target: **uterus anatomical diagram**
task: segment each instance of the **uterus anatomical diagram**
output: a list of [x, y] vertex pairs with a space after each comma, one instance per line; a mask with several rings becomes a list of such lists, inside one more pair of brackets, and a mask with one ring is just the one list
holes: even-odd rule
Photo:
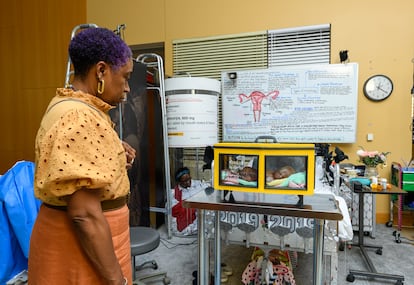
[[239, 99], [241, 104], [245, 103], [249, 101], [251, 102], [253, 111], [254, 121], [255, 122], [260, 122], [260, 119], [262, 107], [262, 103], [264, 99], [270, 100], [274, 100], [278, 97], [279, 93], [278, 89], [277, 90], [271, 91], [266, 94], [260, 91], [254, 91], [250, 93], [250, 95], [243, 94], [239, 94]]

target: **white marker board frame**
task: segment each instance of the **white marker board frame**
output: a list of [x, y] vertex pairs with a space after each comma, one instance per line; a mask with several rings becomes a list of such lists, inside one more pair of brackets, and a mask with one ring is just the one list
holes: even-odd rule
[[274, 136], [278, 142], [289, 143], [354, 143], [356, 139], [357, 111], [358, 99], [358, 63], [349, 63], [347, 64], [324, 64], [289, 66], [255, 70], [223, 71], [221, 75], [222, 93], [222, 120], [223, 142], [254, 142], [258, 136]]

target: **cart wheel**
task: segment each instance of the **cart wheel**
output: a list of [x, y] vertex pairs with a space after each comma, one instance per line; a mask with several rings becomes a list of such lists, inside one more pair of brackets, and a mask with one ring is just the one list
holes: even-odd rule
[[377, 249], [376, 252], [376, 254], [381, 255], [382, 255], [382, 249]]
[[365, 231], [364, 234], [364, 236], [369, 236], [371, 234], [367, 231]]
[[164, 277], [163, 281], [164, 285], [167, 285], [171, 283], [171, 279], [167, 277]]
[[401, 243], [401, 236], [400, 232], [395, 232], [395, 242], [397, 243]]
[[403, 285], [403, 281], [399, 280], [397, 280], [396, 285]]
[[388, 221], [385, 225], [387, 226], [385, 227], [392, 227], [393, 223], [392, 221]]
[[158, 268], [158, 265], [154, 260], [151, 264], [152, 268], [155, 270], [159, 269]]
[[355, 276], [352, 274], [348, 274], [346, 280], [349, 282], [354, 282], [355, 280]]
[[393, 233], [393, 236], [396, 236], [397, 232], [398, 231], [393, 231], [392, 235]]

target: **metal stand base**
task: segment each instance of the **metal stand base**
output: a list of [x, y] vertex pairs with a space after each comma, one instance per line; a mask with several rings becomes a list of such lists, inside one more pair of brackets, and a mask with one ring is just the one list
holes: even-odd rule
[[382, 246], [378, 246], [368, 245], [364, 244], [364, 234], [363, 230], [364, 222], [364, 191], [357, 191], [354, 187], [353, 191], [358, 194], [359, 198], [359, 202], [358, 209], [359, 210], [358, 217], [359, 228], [358, 237], [358, 243], [355, 247], [359, 247], [361, 254], [367, 265], [369, 271], [349, 270], [346, 280], [349, 282], [354, 282], [356, 276], [362, 276], [374, 278], [379, 278], [391, 280], [396, 280], [396, 285], [402, 285], [404, 280], [404, 276], [391, 274], [382, 273], [378, 273], [375, 268], [373, 264], [366, 251], [367, 248], [376, 249], [376, 253], [379, 255], [382, 255]]
[[390, 274], [376, 273], [364, 271], [354, 270], [350, 270], [350, 272], [347, 277], [347, 281], [352, 282], [354, 282], [355, 278], [355, 276], [362, 276], [374, 278], [379, 278], [391, 280], [397, 280], [396, 284], [398, 285], [402, 285], [404, 280], [404, 276]]
[[[378, 278], [391, 280], [395, 280], [397, 281], [396, 285], [402, 285], [404, 280], [404, 276], [400, 275], [382, 273], [378, 273], [375, 268], [373, 264], [366, 251], [366, 248], [370, 248], [377, 249], [376, 252], [378, 255], [382, 255], [382, 247], [380, 246], [362, 245], [356, 245], [356, 247], [359, 247], [362, 256], [368, 265], [369, 271], [351, 270], [349, 270], [349, 274], [347, 276], [346, 280], [350, 282], [352, 282], [355, 280], [355, 276], [362, 276], [374, 278]], [[354, 244], [353, 247], [355, 246]]]

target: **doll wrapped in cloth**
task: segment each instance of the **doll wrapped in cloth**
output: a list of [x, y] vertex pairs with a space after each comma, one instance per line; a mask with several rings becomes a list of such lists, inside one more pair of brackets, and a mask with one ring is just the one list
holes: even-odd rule
[[252, 255], [252, 260], [247, 266], [242, 275], [242, 282], [246, 285], [259, 285], [263, 284], [284, 285], [296, 285], [296, 284], [292, 270], [292, 264], [290, 255], [288, 251], [283, 251], [278, 249], [274, 249], [269, 252], [267, 257], [265, 257], [264, 251], [259, 248], [256, 248]]

